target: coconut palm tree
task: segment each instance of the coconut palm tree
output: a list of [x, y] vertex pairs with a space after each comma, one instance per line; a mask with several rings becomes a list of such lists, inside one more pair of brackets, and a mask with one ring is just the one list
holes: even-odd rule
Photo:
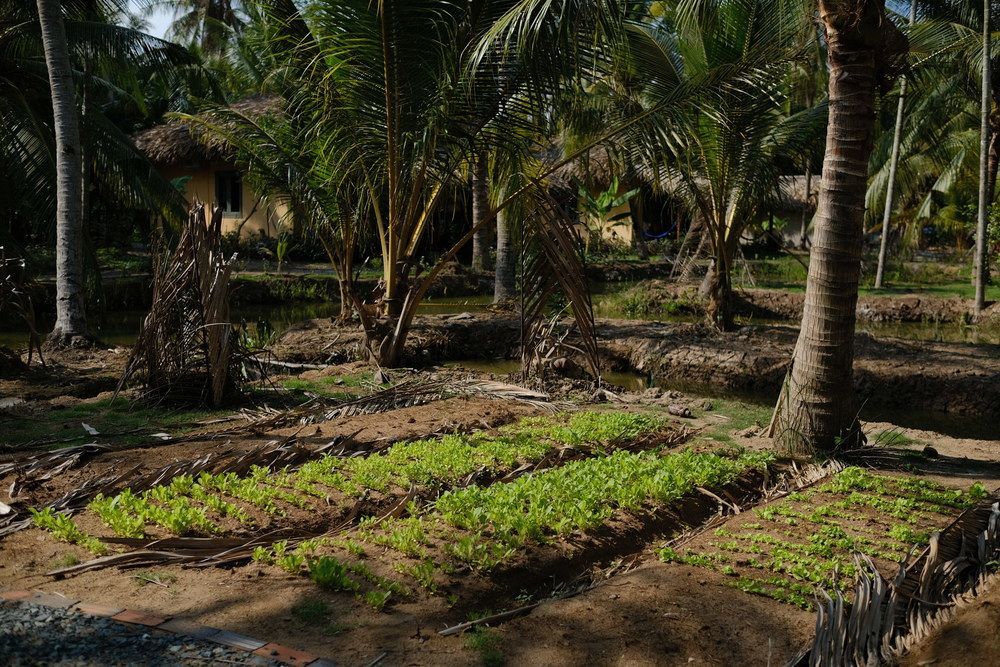
[[84, 305], [83, 256], [83, 233], [80, 214], [81, 186], [80, 141], [73, 76], [74, 72], [70, 59], [68, 43], [59, 0], [37, 0], [38, 16], [51, 93], [56, 157], [56, 324], [49, 341], [60, 344], [86, 338], [88, 334]]
[[[418, 304], [443, 267], [483, 226], [493, 224], [500, 212], [517, 210], [526, 258], [523, 282], [531, 287], [529, 312], [539, 315], [554, 284], [567, 292], [589, 349], [594, 351], [589, 299], [583, 287], [577, 242], [545, 187], [546, 176], [598, 144], [630, 134], [649, 136], [675, 119], [689, 116], [691, 102], [721, 85], [753, 86], [763, 70], [758, 53], [681, 78], [651, 69], [663, 63], [647, 53], [625, 56], [627, 27], [641, 28], [644, 18], [623, 12], [617, 4], [575, 0], [558, 7], [542, 0], [455, 2], [436, 0], [371, 2], [314, 0], [300, 8], [289, 0], [259, 5], [279, 25], [295, 25], [294, 34], [275, 39], [272, 79], [283, 80], [283, 112], [301, 128], [287, 154], [295, 155], [316, 145], [329, 157], [327, 191], [353, 193], [354, 223], [373, 230], [381, 251], [383, 276], [378, 294], [369, 304], [352, 297], [366, 333], [368, 354], [381, 365], [398, 364]], [[644, 107], [609, 114], [609, 129], [558, 162], [540, 166], [532, 156], [545, 152], [553, 117], [580, 95], [585, 82], [604, 78], [627, 59], [632, 67], [647, 67]], [[458, 189], [464, 181], [462, 167], [478, 150], [491, 153], [495, 171], [507, 186], [488, 212], [430, 266], [425, 266], [421, 247], [442, 193]], [[240, 119], [222, 109], [202, 125], [217, 136], [240, 131]]]
[[[87, 199], [83, 198], [80, 183], [85, 174], [93, 192], [123, 208], [143, 208], [166, 217], [182, 215], [183, 200], [178, 192], [154, 170], [111, 116], [132, 117], [142, 113], [144, 83], [153, 75], [168, 77], [177, 67], [193, 65], [193, 61], [183, 49], [105, 20], [116, 9], [114, 3], [70, 2], [41, 3], [36, 6], [8, 1], [0, 3], [0, 209], [7, 220], [26, 220], [37, 235], [45, 236], [52, 220], [57, 247], [57, 324], [52, 339], [66, 342], [86, 335], [86, 318], [83, 308], [83, 250], [86, 241], [81, 221]], [[96, 101], [86, 105], [86, 117], [81, 120], [76, 96]]]
[[790, 155], [800, 155], [821, 132], [826, 106], [811, 106], [791, 114], [787, 110], [790, 93], [787, 65], [801, 45], [803, 31], [808, 31], [808, 15], [801, 4], [746, 0], [716, 0], [686, 3], [649, 26], [633, 31], [633, 50], [660, 59], [660, 69], [670, 71], [683, 80], [702, 76], [707, 72], [737, 66], [748, 53], [756, 53], [756, 75], [737, 86], [720, 88], [697, 106], [681, 122], [671, 124], [668, 135], [640, 138], [627, 162], [637, 163], [636, 157], [646, 152], [646, 173], [660, 174], [665, 185], [705, 222], [714, 261], [705, 282], [710, 299], [709, 316], [714, 325], [725, 331], [733, 327], [730, 272], [740, 239], [747, 227], [760, 219], [779, 196], [780, 181]]
[[899, 56], [906, 52], [906, 41], [885, 14], [882, 0], [855, 0], [834, 2], [819, 0], [819, 13], [825, 31], [830, 71], [828, 94], [829, 112], [826, 149], [802, 322], [790, 369], [776, 413], [778, 444], [799, 455], [831, 450], [860, 436], [853, 390], [853, 348], [868, 165], [873, 142], [876, 94], [897, 72]]

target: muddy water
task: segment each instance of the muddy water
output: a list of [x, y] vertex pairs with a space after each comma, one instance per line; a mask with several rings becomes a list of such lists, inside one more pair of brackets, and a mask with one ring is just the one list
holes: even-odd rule
[[[311, 319], [336, 316], [340, 311], [340, 303], [324, 301], [273, 305], [245, 306], [233, 309], [232, 318], [235, 323], [245, 322], [249, 323], [266, 322], [279, 334], [292, 324]], [[101, 340], [111, 345], [129, 346], [134, 343], [140, 325], [147, 312], [142, 310], [108, 312], [98, 319], [96, 334]], [[479, 311], [492, 301], [492, 297], [483, 296], [451, 299], [426, 299], [418, 311], [423, 314], [444, 314]], [[23, 329], [0, 330], [0, 345], [15, 348], [27, 346], [27, 334]], [[42, 321], [39, 326], [40, 331], [48, 331], [52, 326], [52, 322]]]
[[[858, 330], [880, 338], [898, 338], [910, 340], [983, 344], [1000, 344], [1000, 329], [983, 330], [975, 326], [958, 323], [907, 322], [903, 323], [859, 323]], [[309, 319], [334, 316], [341, 310], [338, 302], [301, 302], [282, 305], [245, 306], [233, 309], [234, 322], [268, 322], [278, 334], [291, 324]], [[114, 311], [104, 314], [98, 321], [97, 335], [109, 344], [128, 345], [133, 343], [140, 324], [145, 315], [145, 311]], [[425, 299], [418, 311], [423, 314], [450, 314], [482, 311], [493, 301], [489, 295], [481, 296]], [[617, 298], [620, 293], [632, 287], [635, 283], [594, 284], [593, 304], [595, 315], [600, 318], [629, 318], [618, 306]], [[23, 330], [0, 330], [0, 345], [17, 348], [26, 346], [27, 338]], [[677, 323], [702, 321], [700, 315], [662, 313], [643, 318], [652, 321]], [[744, 324], [788, 324], [788, 322], [759, 319], [741, 321]], [[41, 321], [40, 331], [49, 331], [53, 323], [49, 321]]]

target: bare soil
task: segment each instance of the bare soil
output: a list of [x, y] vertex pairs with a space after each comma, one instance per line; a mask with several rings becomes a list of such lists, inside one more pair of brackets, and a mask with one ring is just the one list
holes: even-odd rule
[[980, 595], [969, 603], [961, 605], [953, 618], [935, 630], [908, 653], [900, 662], [901, 667], [917, 667], [931, 665], [938, 667], [965, 667], [971, 665], [994, 667], [1000, 664], [1000, 575], [993, 575]]

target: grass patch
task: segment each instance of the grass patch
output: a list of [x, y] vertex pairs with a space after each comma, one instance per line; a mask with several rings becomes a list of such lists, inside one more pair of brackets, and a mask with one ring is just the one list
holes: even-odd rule
[[[696, 417], [703, 419], [710, 424], [699, 434], [699, 439], [706, 439], [726, 444], [736, 444], [732, 432], [744, 430], [752, 426], [762, 427], [770, 422], [774, 406], [735, 399], [720, 398], [711, 400], [712, 406], [711, 410], [700, 409], [695, 406], [692, 410]], [[724, 419], [713, 418], [712, 415], [721, 415]]]
[[478, 626], [466, 634], [465, 645], [469, 649], [478, 653], [480, 662], [485, 667], [499, 667], [506, 663], [502, 650], [502, 638], [497, 630], [480, 626]]
[[170, 584], [177, 582], [177, 577], [171, 573], [152, 571], [140, 571], [132, 575], [140, 587], [150, 584], [166, 587]]
[[356, 397], [356, 393], [346, 390], [362, 388], [373, 384], [373, 374], [369, 372], [350, 374], [339, 376], [328, 376], [316, 379], [290, 378], [282, 381], [282, 386], [292, 392], [309, 393], [340, 400], [347, 400]]
[[[167, 432], [174, 435], [188, 432], [197, 428], [195, 422], [230, 413], [217, 410], [173, 410], [162, 407], [152, 407], [129, 402], [119, 399], [113, 403], [108, 399], [45, 411], [43, 419], [38, 416], [10, 417], [0, 420], [0, 429], [3, 433], [2, 440], [5, 444], [15, 447], [79, 436], [77, 440], [81, 441], [114, 437], [116, 443], [130, 444], [148, 441], [150, 432]], [[95, 429], [102, 435], [92, 437], [83, 427], [84, 422]]]

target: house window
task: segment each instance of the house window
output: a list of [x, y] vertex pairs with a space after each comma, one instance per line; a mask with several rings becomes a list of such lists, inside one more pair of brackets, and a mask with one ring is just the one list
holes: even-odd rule
[[215, 175], [216, 199], [217, 205], [221, 207], [224, 213], [236, 215], [241, 214], [242, 210], [242, 183], [239, 171], [217, 171]]

